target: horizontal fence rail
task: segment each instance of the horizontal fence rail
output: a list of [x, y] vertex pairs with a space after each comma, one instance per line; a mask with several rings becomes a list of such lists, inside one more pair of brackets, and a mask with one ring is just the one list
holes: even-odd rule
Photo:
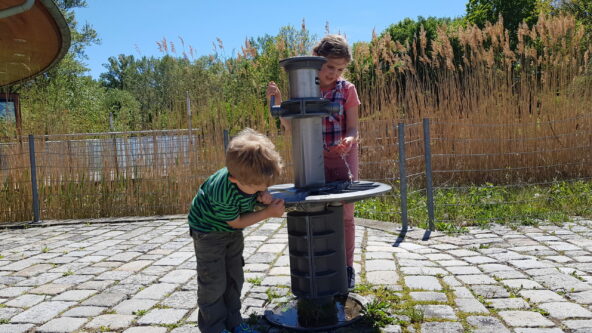
[[[590, 189], [592, 174], [592, 116], [580, 116], [567, 119], [547, 120], [534, 119], [504, 124], [475, 124], [468, 121], [451, 122], [425, 119], [419, 122], [399, 123], [366, 120], [360, 122], [360, 179], [382, 182], [393, 186], [393, 191], [381, 197], [369, 199], [357, 206], [356, 214], [363, 217], [401, 223], [403, 230], [416, 225], [430, 229], [453, 229], [468, 225], [503, 221], [544, 219], [550, 216], [529, 208], [547, 205], [559, 207], [567, 201], [589, 206], [590, 193], [572, 193], [574, 188]], [[224, 148], [232, 134], [214, 124], [207, 129], [90, 133], [21, 137], [17, 141], [0, 140], [0, 222], [117, 216], [172, 214], [185, 213], [201, 182], [213, 172], [224, 165]], [[269, 132], [285, 161], [286, 169], [281, 182], [292, 182], [289, 136]]]

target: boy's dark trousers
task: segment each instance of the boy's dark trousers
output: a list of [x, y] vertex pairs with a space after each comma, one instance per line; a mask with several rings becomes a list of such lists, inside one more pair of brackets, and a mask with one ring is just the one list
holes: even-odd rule
[[241, 305], [240, 299], [241, 291], [244, 282], [243, 263], [243, 255], [244, 243], [242, 231], [201, 233], [191, 229], [190, 233], [194, 241], [197, 266], [197, 301], [199, 309], [198, 316], [198, 327], [202, 333], [218, 333], [226, 329], [230, 330], [242, 322], [242, 318], [240, 313]]

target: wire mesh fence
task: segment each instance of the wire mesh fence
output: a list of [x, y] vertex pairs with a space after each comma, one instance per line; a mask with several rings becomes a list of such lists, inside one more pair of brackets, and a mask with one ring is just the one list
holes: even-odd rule
[[[361, 121], [360, 179], [382, 182], [393, 186], [392, 192], [380, 197], [369, 199], [356, 206], [356, 214], [363, 217], [429, 228], [447, 229], [483, 223], [548, 219], [561, 219], [570, 214], [591, 214], [592, 200], [591, 186], [592, 116], [580, 116], [567, 119], [526, 121], [506, 124], [476, 124], [469, 122], [446, 122], [426, 119], [405, 124], [381, 121]], [[182, 130], [93, 133], [23, 137], [16, 141], [2, 140], [0, 146], [0, 222], [14, 221], [170, 214], [184, 213], [202, 181], [224, 164], [225, 130], [215, 123], [206, 128]], [[285, 160], [286, 166], [282, 182], [292, 182], [289, 136], [267, 132]]]

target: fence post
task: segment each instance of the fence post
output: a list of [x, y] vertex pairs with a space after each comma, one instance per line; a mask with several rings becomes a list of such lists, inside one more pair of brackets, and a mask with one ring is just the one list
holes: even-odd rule
[[35, 154], [35, 147], [34, 136], [31, 134], [28, 135], [29, 145], [29, 153], [30, 161], [31, 179], [32, 193], [33, 223], [39, 223], [40, 219], [39, 199], [37, 183], [36, 163]]
[[429, 230], [435, 231], [434, 220], [434, 210], [433, 187], [432, 176], [431, 153], [430, 126], [430, 118], [424, 118], [423, 121], [424, 148], [426, 181], [426, 189], [428, 214]]
[[190, 100], [188, 91], [186, 91], [186, 102], [188, 121], [188, 130], [189, 134], [188, 139], [189, 137], [189, 148], [191, 151], [191, 147], [193, 143], [192, 136], [192, 116]]
[[405, 129], [404, 123], [398, 123], [398, 134], [399, 156], [399, 167], [400, 187], [401, 205], [401, 209], [402, 231], [405, 232], [408, 230], [407, 197], [407, 177], [405, 165], [406, 164], [405, 149], [405, 137], [404, 133]]
[[[116, 172], [116, 176], [118, 179], [119, 175], [119, 167], [118, 158], [117, 139], [115, 135], [116, 134], [112, 134], [112, 140], [113, 148], [114, 154], [113, 152], [114, 161]], [[110, 112], [109, 117], [110, 130], [111, 132], [115, 132], [113, 116], [113, 112]]]
[[224, 151], [226, 151], [228, 147], [229, 141], [229, 131], [226, 129], [224, 129], [223, 132], [224, 147]]

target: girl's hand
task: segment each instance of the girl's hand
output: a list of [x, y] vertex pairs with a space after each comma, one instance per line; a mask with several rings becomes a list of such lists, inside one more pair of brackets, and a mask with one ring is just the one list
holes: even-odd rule
[[262, 191], [264, 192], [260, 192], [257, 197], [257, 201], [263, 204], [268, 205], [272, 202], [273, 198], [269, 192], [267, 191]]
[[276, 97], [275, 98], [275, 105], [280, 105], [282, 101], [281, 91], [280, 91], [275, 82], [272, 81], [268, 84], [266, 92], [266, 96], [269, 101], [272, 96]]
[[351, 136], [350, 136], [343, 138], [339, 144], [335, 147], [336, 152], [342, 155], [348, 154], [355, 142], [357, 141], [355, 137]]
[[268, 213], [270, 218], [271, 217], [280, 217], [284, 214], [285, 210], [284, 200], [280, 199], [272, 199], [272, 200], [269, 204], [265, 209]]

